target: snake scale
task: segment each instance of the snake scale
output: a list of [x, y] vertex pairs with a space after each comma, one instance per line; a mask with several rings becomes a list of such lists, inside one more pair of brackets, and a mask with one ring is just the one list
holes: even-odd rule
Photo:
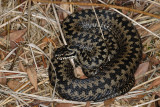
[[[135, 81], [134, 74], [141, 60], [142, 52], [142, 45], [139, 34], [136, 29], [133, 25], [128, 19], [117, 13], [109, 10], [99, 9], [95, 9], [95, 12], [91, 9], [85, 9], [87, 10], [82, 10], [74, 13], [70, 15], [63, 21], [62, 26], [63, 32], [65, 36], [64, 36], [67, 42], [67, 45], [63, 46], [55, 51], [52, 60], [51, 60], [55, 68], [54, 70], [50, 64], [49, 71], [49, 79], [52, 86], [55, 86], [55, 82], [56, 84], [56, 89], [61, 97], [68, 100], [81, 101], [92, 101], [97, 102], [102, 101], [122, 95], [128, 92], [134, 85]], [[79, 79], [74, 76], [74, 69], [72, 65], [69, 60], [69, 58], [73, 58], [78, 66], [80, 66], [88, 78], [84, 79]], [[57, 77], [57, 83], [55, 81]]]

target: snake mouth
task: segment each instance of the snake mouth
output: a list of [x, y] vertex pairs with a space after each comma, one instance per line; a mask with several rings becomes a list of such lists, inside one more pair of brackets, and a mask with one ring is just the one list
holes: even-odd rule
[[76, 57], [76, 52], [72, 52], [74, 51], [70, 52], [65, 52], [61, 54], [55, 54], [55, 58], [59, 60], [64, 60], [71, 59], [75, 59]]
[[61, 60], [74, 59], [77, 57], [75, 56], [69, 56], [67, 57], [56, 57], [56, 59]]
[[72, 59], [76, 58], [76, 51], [74, 49], [70, 48], [72, 46], [65, 45], [61, 47], [56, 50], [55, 51], [54, 55], [56, 59], [61, 60]]

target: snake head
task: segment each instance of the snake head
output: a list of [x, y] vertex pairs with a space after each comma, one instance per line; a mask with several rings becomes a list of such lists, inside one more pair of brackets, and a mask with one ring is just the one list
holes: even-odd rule
[[76, 57], [76, 52], [73, 47], [68, 45], [65, 45], [59, 48], [55, 51], [55, 57], [59, 60], [63, 60], [72, 58], [72, 59]]

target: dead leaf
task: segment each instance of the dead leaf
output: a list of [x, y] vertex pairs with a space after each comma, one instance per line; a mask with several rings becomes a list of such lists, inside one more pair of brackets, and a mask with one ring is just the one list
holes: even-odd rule
[[[80, 10], [83, 9], [92, 9], [92, 6], [82, 5], [78, 5], [78, 6]], [[89, 1], [84, 0], [80, 2], [82, 3], [86, 4], [84, 3], [90, 3], [90, 1]], [[99, 6], [94, 6], [95, 8]]]
[[160, 49], [160, 40], [156, 40], [154, 45], [156, 49], [157, 48]]
[[47, 64], [45, 60], [44, 55], [42, 55], [42, 59], [44, 67], [45, 68], [47, 68]]
[[149, 90], [153, 88], [154, 87], [158, 86], [160, 83], [160, 79], [157, 79], [152, 82], [147, 90]]
[[8, 87], [14, 91], [16, 91], [21, 85], [22, 84], [18, 81], [20, 80], [11, 80], [7, 82]]
[[160, 97], [160, 93], [159, 90], [156, 94], [156, 96]]
[[10, 34], [10, 41], [14, 41], [19, 42], [18, 39], [21, 38], [22, 38], [22, 37], [25, 33], [27, 30], [28, 29], [24, 29], [22, 30], [18, 30], [11, 33]]
[[19, 71], [26, 72], [26, 70], [21, 61], [19, 63]]
[[60, 103], [55, 106], [57, 107], [72, 107], [74, 105], [70, 103]]
[[160, 106], [160, 101], [156, 101], [159, 103], [156, 105]]
[[146, 63], [141, 63], [138, 68], [134, 76], [136, 77], [134, 78], [136, 78], [141, 75], [142, 75], [146, 72], [148, 71], [149, 63], [150, 62], [144, 62]]
[[147, 54], [144, 54], [143, 52], [142, 56], [142, 60], [145, 60], [147, 58]]
[[153, 14], [157, 13], [160, 9], [158, 6], [153, 5], [152, 8], [149, 9], [148, 12]]
[[[69, 11], [69, 4], [60, 4], [60, 8], [61, 7], [65, 10]], [[69, 15], [65, 12], [62, 12], [63, 16], [63, 18], [65, 18]], [[62, 2], [67, 2], [67, 0], [62, 0]]]
[[150, 61], [151, 65], [158, 65], [160, 62], [159, 58], [158, 60], [155, 56], [151, 57], [150, 56]]
[[[61, 21], [62, 21], [69, 15], [64, 11], [59, 10], [58, 12], [58, 16], [60, 20]], [[69, 11], [69, 6], [71, 5], [67, 4], [60, 4], [60, 7], [64, 10]], [[62, 0], [63, 2], [67, 2], [67, 0]]]
[[5, 85], [7, 80], [6, 81], [5, 74], [2, 72], [0, 72], [0, 84]]
[[[25, 33], [27, 30], [28, 29], [25, 29], [21, 30], [14, 30], [10, 31], [10, 35], [9, 33], [10, 37], [10, 44], [12, 49], [16, 47], [16, 46], [14, 42], [19, 43], [19, 42], [24, 40], [22, 37]], [[7, 33], [4, 32], [3, 34], [6, 34], [4, 37], [5, 40], [7, 37]]]
[[84, 74], [80, 66], [75, 68], [76, 77], [82, 79], [88, 78], [84, 75]]
[[19, 30], [12, 33], [10, 33], [10, 42], [11, 40], [10, 44], [12, 49], [16, 47], [15, 41], [17, 43], [19, 43], [20, 41], [24, 41], [23, 37], [22, 39], [23, 36], [27, 30], [28, 29], [22, 29], [24, 30]]
[[37, 79], [37, 73], [33, 67], [29, 68], [28, 66], [27, 71], [27, 73], [30, 81], [31, 83], [34, 87], [36, 91], [38, 90]]
[[49, 106], [50, 102], [46, 101], [43, 101], [34, 99], [34, 101], [29, 104], [30, 106], [31, 107], [40, 107], [41, 104], [42, 106], [42, 104], [47, 107], [51, 107]]
[[145, 6], [145, 2], [141, 1], [142, 2], [135, 2], [135, 6], [137, 10], [144, 10]]
[[15, 107], [17, 105], [13, 104], [6, 104], [6, 107]]
[[[52, 40], [51, 38], [45, 37], [44, 37], [42, 41], [43, 42], [51, 42], [54, 47], [56, 48], [58, 45], [56, 45], [60, 43], [56, 42], [59, 40], [57, 39]], [[41, 45], [40, 47], [42, 47]]]
[[[159, 100], [155, 102], [154, 103], [153, 107], [160, 107], [160, 100]], [[155, 95], [155, 99], [156, 99], [160, 98], [160, 96], [159, 95]]]
[[0, 49], [0, 60], [3, 60], [5, 58], [4, 51], [3, 53]]
[[[153, 32], [155, 32], [155, 31], [160, 29], [160, 23], [155, 23], [157, 24], [154, 24], [151, 26], [147, 28]], [[149, 32], [145, 30], [144, 29], [144, 33], [143, 31], [141, 35], [147, 35]]]
[[90, 107], [90, 101], [87, 101], [85, 107]]
[[110, 106], [113, 102], [115, 99], [116, 98], [114, 98], [104, 101], [104, 106], [106, 107], [110, 107]]
[[47, 23], [47, 21], [43, 19], [41, 19], [40, 22], [41, 26], [45, 26]]

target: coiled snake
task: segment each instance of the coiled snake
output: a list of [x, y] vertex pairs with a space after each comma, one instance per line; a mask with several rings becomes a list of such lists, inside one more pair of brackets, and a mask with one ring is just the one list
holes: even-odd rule
[[[124, 94], [130, 90], [134, 85], [135, 80], [134, 78], [134, 74], [140, 62], [142, 53], [142, 46], [139, 34], [131, 22], [121, 15], [115, 12], [107, 10], [100, 9], [96, 9], [95, 12], [89, 8], [88, 10], [84, 10], [76, 12], [67, 17], [63, 22], [62, 25], [63, 32], [68, 45], [62, 47], [56, 50], [52, 59], [52, 62], [55, 68], [54, 71], [50, 64], [49, 71], [49, 76], [50, 82], [54, 87], [56, 78], [57, 77], [56, 89], [61, 97], [69, 100], [80, 101], [103, 101], [107, 99], [112, 98]], [[74, 69], [69, 60], [69, 58], [74, 58], [75, 62], [80, 65], [84, 72], [89, 78], [84, 79], [80, 79], [75, 77], [73, 73]], [[56, 71], [56, 76], [54, 75]]]

